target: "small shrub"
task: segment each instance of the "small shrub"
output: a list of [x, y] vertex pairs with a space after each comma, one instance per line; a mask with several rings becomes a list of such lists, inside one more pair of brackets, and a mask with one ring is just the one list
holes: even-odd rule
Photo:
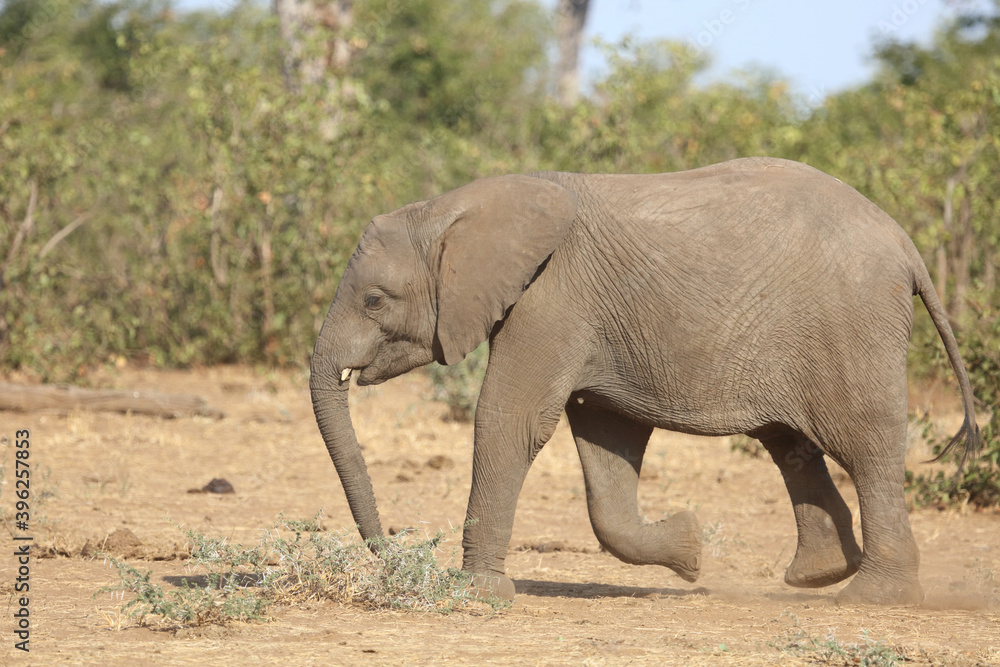
[[740, 434], [730, 436], [730, 450], [733, 452], [739, 452], [751, 458], [761, 458], [766, 451], [761, 443], [756, 439], [746, 435]]
[[459, 363], [451, 366], [444, 366], [434, 363], [427, 369], [433, 386], [433, 399], [444, 402], [449, 408], [448, 420], [462, 422], [472, 421], [489, 358], [489, 348], [487, 343], [483, 343]]
[[889, 667], [901, 664], [909, 659], [895, 648], [881, 641], [873, 641], [868, 637], [867, 632], [862, 633], [863, 643], [855, 644], [844, 643], [831, 632], [822, 640], [808, 635], [803, 629], [798, 629], [780, 649], [784, 653], [789, 653], [800, 656], [808, 655], [810, 663], [814, 661], [825, 664], [851, 666], [856, 665], [874, 667]]
[[266, 530], [257, 546], [249, 547], [189, 530], [185, 533], [191, 545], [191, 564], [207, 574], [191, 576], [177, 590], [167, 591], [150, 581], [151, 571], [144, 572], [112, 558], [107, 559], [118, 572], [119, 583], [99, 589], [121, 595], [132, 594], [120, 611], [127, 619], [143, 625], [150, 616], [183, 625], [225, 624], [234, 621], [264, 621], [271, 605], [291, 604], [307, 600], [330, 600], [377, 609], [432, 610], [445, 613], [461, 608], [475, 608], [479, 602], [498, 610], [504, 603], [495, 598], [478, 599], [471, 585], [471, 574], [452, 568], [442, 569], [434, 556], [445, 537], [442, 532], [422, 540], [406, 532], [379, 541], [377, 557], [364, 542], [353, 538], [354, 533], [328, 533], [321, 528], [319, 513], [313, 519], [302, 521], [280, 519], [276, 525]]
[[[994, 437], [987, 440], [984, 436], [987, 444], [982, 454], [967, 465], [958, 476], [939, 470], [931, 474], [916, 474], [912, 471], [906, 471], [906, 488], [915, 507], [931, 507], [942, 509], [968, 504], [978, 508], [988, 508], [1000, 505], [1000, 438]], [[934, 454], [939, 454], [943, 446], [941, 441], [933, 446]], [[961, 454], [952, 453], [942, 460], [952, 460], [960, 458]], [[988, 431], [984, 430], [983, 435], [987, 435]]]
[[702, 544], [710, 548], [712, 556], [718, 558], [723, 557], [727, 555], [729, 538], [724, 533], [724, 527], [722, 521], [704, 524], [702, 528]]
[[149, 615], [186, 625], [224, 624], [231, 621], [263, 620], [265, 610], [269, 603], [255, 592], [241, 587], [235, 577], [226, 578], [214, 573], [207, 578], [208, 583], [201, 587], [185, 580], [179, 589], [167, 592], [162, 587], [151, 582], [151, 571], [141, 572], [132, 566], [109, 557], [108, 561], [117, 570], [120, 580], [116, 585], [101, 588], [98, 592], [109, 592], [121, 595], [132, 592], [133, 596], [121, 609], [118, 617], [144, 624]]

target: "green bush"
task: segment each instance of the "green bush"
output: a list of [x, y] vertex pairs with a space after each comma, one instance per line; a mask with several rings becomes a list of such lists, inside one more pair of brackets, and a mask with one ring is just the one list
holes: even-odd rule
[[[907, 472], [906, 483], [915, 506], [948, 507], [964, 503], [980, 508], [1000, 506], [1000, 310], [982, 303], [972, 302], [970, 306], [974, 314], [960, 332], [962, 353], [974, 394], [978, 400], [980, 413], [984, 408], [991, 415], [981, 434], [982, 449], [977, 456], [965, 462], [965, 466], [958, 475], [947, 475], [942, 470], [930, 475]], [[944, 460], [959, 463], [964, 460], [964, 449], [958, 446], [955, 451], [945, 454]], [[933, 453], [939, 456], [947, 444], [947, 440], [933, 439]], [[927, 437], [929, 425], [924, 429]]]
[[[362, 229], [373, 216], [454, 187], [484, 174], [516, 170], [506, 145], [492, 144], [503, 134], [495, 120], [528, 93], [524, 78], [544, 54], [547, 27], [535, 5], [515, 0], [465, 5], [434, 2], [435, 12], [413, 13], [407, 3], [356, 2], [358, 54], [349, 81], [354, 94], [335, 98], [323, 87], [290, 93], [282, 76], [282, 45], [276, 19], [259, 3], [237, 2], [227, 12], [174, 13], [158, 2], [130, 0], [115, 3], [22, 1], [0, 5], [0, 306], [0, 368], [30, 370], [47, 380], [79, 380], [91, 367], [119, 357], [168, 367], [241, 362], [281, 365], [307, 363], [321, 321]], [[408, 108], [390, 84], [402, 80], [420, 87]], [[518, 39], [488, 41], [498, 29], [512, 31]], [[392, 55], [393, 72], [384, 71], [383, 55]], [[423, 51], [421, 36], [427, 36], [432, 52]], [[486, 123], [493, 139], [482, 137]]]
[[482, 383], [484, 379], [489, 357], [489, 343], [484, 343], [479, 346], [462, 361], [451, 366], [443, 366], [434, 362], [427, 369], [433, 388], [432, 396], [434, 400], [444, 402], [449, 408], [448, 419], [460, 422], [467, 422], [473, 419]]
[[756, 439], [743, 434], [730, 436], [730, 451], [735, 452], [739, 452], [750, 458], [762, 458], [766, 452], [762, 444]]

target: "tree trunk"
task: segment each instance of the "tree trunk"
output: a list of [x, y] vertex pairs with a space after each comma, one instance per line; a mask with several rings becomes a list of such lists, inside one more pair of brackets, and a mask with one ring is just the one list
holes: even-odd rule
[[987, 247], [983, 252], [984, 273], [983, 276], [983, 285], [987, 300], [993, 300], [993, 293], [996, 288], [996, 269], [997, 255], [993, 247]]
[[46, 410], [65, 414], [74, 410], [91, 410], [153, 415], [168, 418], [195, 416], [206, 416], [218, 419], [224, 417], [224, 413], [207, 405], [206, 400], [196, 395], [176, 394], [165, 394], [149, 391], [115, 390], [93, 390], [70, 386], [39, 385], [35, 386], [0, 383], [0, 410], [11, 410], [29, 412]]
[[255, 240], [260, 269], [260, 281], [262, 292], [262, 308], [261, 337], [267, 347], [269, 337], [274, 335], [274, 324], [275, 312], [273, 288], [273, 274], [272, 221], [266, 213], [258, 223], [257, 237]]
[[274, 0], [274, 9], [279, 19], [280, 31], [285, 44], [284, 72], [286, 83], [290, 90], [299, 91], [302, 87], [324, 84], [333, 87], [339, 86], [341, 76], [349, 63], [350, 49], [346, 34], [353, 22], [352, 6], [354, 0]]
[[220, 218], [220, 213], [225, 190], [217, 184], [213, 192], [210, 211], [210, 262], [215, 282], [218, 287], [225, 288], [228, 283], [227, 265], [222, 255], [222, 232]]
[[951, 312], [947, 291], [949, 260], [948, 248], [950, 241], [950, 236], [953, 225], [953, 203], [954, 191], [957, 181], [957, 176], [951, 176], [946, 183], [946, 191], [943, 206], [942, 228], [943, 232], [935, 252], [936, 256], [936, 289], [939, 299], [950, 316]]
[[947, 291], [948, 259], [946, 243], [942, 240], [935, 250], [936, 266], [935, 270], [936, 278], [936, 291], [939, 299], [945, 307], [948, 311]]
[[588, 10], [589, 0], [559, 0], [556, 19], [556, 26], [559, 55], [557, 70], [558, 102], [565, 107], [573, 106], [577, 102], [579, 95], [579, 81], [578, 60], [581, 41]]
[[971, 270], [975, 239], [971, 221], [972, 215], [970, 199], [972, 194], [965, 190], [960, 206], [957, 246], [957, 259], [954, 272], [955, 279], [954, 314], [956, 320], [961, 321], [967, 310], [968, 289], [971, 281]]

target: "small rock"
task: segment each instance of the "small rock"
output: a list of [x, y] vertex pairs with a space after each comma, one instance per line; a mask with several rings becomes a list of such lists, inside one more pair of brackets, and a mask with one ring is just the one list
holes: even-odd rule
[[444, 455], [435, 455], [426, 461], [426, 466], [435, 470], [442, 470], [454, 467], [454, 462], [451, 458]]
[[548, 542], [531, 542], [523, 544], [519, 549], [523, 551], [535, 551], [539, 553], [546, 553], [566, 551], [580, 551], [577, 549], [573, 549], [563, 541], [550, 541]]
[[222, 494], [235, 493], [235, 490], [231, 483], [222, 478], [213, 478], [210, 482], [200, 489], [189, 489], [187, 493], [211, 493]]
[[540, 553], [567, 551], [567, 545], [562, 541], [552, 541], [550, 542], [541, 543], [536, 546], [536, 550]]
[[640, 479], [647, 480], [655, 480], [660, 478], [660, 473], [658, 469], [652, 466], [643, 466], [640, 470]]

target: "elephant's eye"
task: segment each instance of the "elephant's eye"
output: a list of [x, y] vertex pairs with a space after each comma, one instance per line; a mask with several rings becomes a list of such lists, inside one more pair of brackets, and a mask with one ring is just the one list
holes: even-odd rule
[[365, 299], [365, 306], [370, 310], [376, 310], [382, 307], [384, 303], [384, 300], [382, 296], [377, 294], [369, 294]]

